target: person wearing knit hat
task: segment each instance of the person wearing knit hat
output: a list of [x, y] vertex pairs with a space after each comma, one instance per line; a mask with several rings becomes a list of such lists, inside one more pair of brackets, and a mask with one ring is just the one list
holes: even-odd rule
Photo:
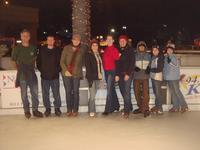
[[137, 51], [135, 55], [136, 63], [135, 62], [134, 77], [134, 83], [133, 81], [134, 92], [138, 107], [138, 109], [134, 110], [134, 114], [144, 113], [144, 117], [146, 117], [150, 115], [149, 106], [149, 80], [150, 66], [149, 68], [151, 58], [150, 54], [147, 51], [147, 46], [145, 42], [144, 41], [140, 41], [137, 45]]
[[64, 47], [63, 51], [62, 52], [60, 63], [62, 71], [63, 79], [66, 95], [67, 111], [67, 115], [68, 117], [72, 116], [76, 117], [78, 115], [79, 105], [79, 95], [80, 79], [84, 78], [83, 77], [82, 66], [83, 68], [83, 61], [85, 57], [85, 54], [87, 50], [87, 47], [82, 44], [81, 41], [81, 36], [78, 34], [74, 34], [72, 37], [72, 43]]
[[135, 64], [135, 60], [134, 49], [128, 45], [128, 37], [124, 35], [121, 35], [119, 38], [119, 47], [118, 49], [121, 54], [120, 59], [115, 63], [117, 64], [115, 81], [119, 83], [119, 88], [124, 101], [124, 108], [122, 112], [122, 116], [125, 118], [128, 118], [130, 113], [131, 111], [132, 113], [133, 108], [131, 100], [131, 86], [134, 69]]
[[157, 114], [163, 114], [162, 102], [163, 100], [162, 90], [161, 88], [163, 81], [163, 75], [164, 61], [164, 56], [162, 52], [163, 51], [160, 51], [159, 45], [154, 45], [152, 48], [152, 54], [150, 66], [150, 77], [152, 82], [152, 86], [155, 97], [155, 105], [152, 109], [151, 107], [151, 112]]
[[183, 113], [187, 111], [188, 111], [188, 106], [182, 93], [180, 90], [179, 82], [180, 78], [180, 69], [179, 62], [176, 56], [173, 52], [175, 48], [175, 45], [173, 44], [171, 44], [166, 46], [166, 53], [164, 63], [164, 68], [163, 72], [164, 80], [166, 80], [169, 87], [170, 92], [172, 96], [171, 97], [173, 105], [173, 107], [168, 111], [171, 112], [177, 112], [181, 111]]
[[120, 35], [118, 39], [120, 41], [121, 39], [125, 39], [123, 40], [128, 41], [128, 36], [124, 35]]
[[99, 42], [96, 40], [92, 40], [90, 44], [90, 48], [88, 52], [86, 54], [85, 60], [86, 74], [86, 78], [88, 82], [89, 88], [89, 93], [90, 93], [88, 105], [89, 116], [92, 117], [94, 117], [96, 114], [95, 98], [97, 91], [99, 87], [100, 82], [103, 78], [103, 69], [102, 60], [99, 53]]

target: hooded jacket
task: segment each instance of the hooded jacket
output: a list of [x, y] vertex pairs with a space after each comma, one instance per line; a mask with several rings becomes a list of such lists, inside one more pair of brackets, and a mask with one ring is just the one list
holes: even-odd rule
[[[134, 75], [134, 79], [149, 79], [149, 73], [148, 75], [147, 71], [149, 67], [151, 58], [150, 54], [146, 52], [147, 50], [147, 46], [145, 42], [144, 41], [140, 41], [137, 45], [137, 47], [135, 57], [135, 68], [138, 68], [137, 72], [135, 69]], [[139, 50], [139, 46], [141, 45], [144, 45], [145, 49], [145, 51], [144, 52], [140, 52]]]

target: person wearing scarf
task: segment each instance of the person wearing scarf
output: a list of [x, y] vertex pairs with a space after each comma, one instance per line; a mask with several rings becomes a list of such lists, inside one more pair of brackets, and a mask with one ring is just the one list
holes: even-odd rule
[[90, 49], [87, 53], [85, 59], [86, 73], [86, 77], [88, 81], [89, 89], [90, 96], [88, 105], [89, 113], [90, 117], [94, 117], [96, 113], [95, 102], [95, 98], [97, 91], [99, 87], [100, 80], [102, 80], [103, 76], [103, 71], [102, 60], [99, 53], [99, 45], [98, 41], [94, 40], [92, 40], [90, 45], [91, 45]]
[[80, 35], [76, 34], [75, 33], [72, 37], [72, 43], [64, 47], [61, 57], [60, 63], [62, 71], [64, 85], [66, 94], [67, 112], [67, 116], [72, 116], [76, 117], [78, 115], [79, 103], [79, 94], [80, 80], [83, 76], [82, 70], [83, 62], [86, 50], [87, 50], [85, 46], [82, 44], [81, 43], [81, 39]]

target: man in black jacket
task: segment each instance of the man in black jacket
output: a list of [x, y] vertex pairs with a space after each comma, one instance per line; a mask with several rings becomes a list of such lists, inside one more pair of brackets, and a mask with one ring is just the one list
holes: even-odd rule
[[126, 119], [127, 118], [129, 117], [129, 113], [133, 110], [131, 99], [131, 84], [132, 80], [133, 72], [135, 66], [135, 62], [134, 49], [129, 46], [128, 45], [127, 43], [128, 37], [124, 35], [121, 35], [119, 38], [119, 46], [120, 46], [119, 50], [121, 54], [120, 60], [119, 60], [115, 63], [117, 63], [116, 75], [115, 79], [119, 84], [120, 91], [123, 97], [124, 101], [124, 108], [123, 115]]
[[61, 71], [60, 66], [60, 61], [61, 53], [60, 49], [54, 46], [55, 42], [55, 40], [54, 36], [50, 35], [47, 38], [47, 45], [40, 48], [37, 59], [37, 65], [38, 69], [41, 73], [41, 82], [42, 88], [43, 102], [46, 109], [45, 113], [44, 113], [46, 117], [50, 116], [51, 114], [51, 105], [49, 97], [49, 93], [51, 87], [55, 101], [54, 99], [55, 112], [56, 116], [60, 116], [61, 114], [60, 108], [61, 106], [61, 101], [59, 87], [60, 83], [59, 82], [59, 72]]

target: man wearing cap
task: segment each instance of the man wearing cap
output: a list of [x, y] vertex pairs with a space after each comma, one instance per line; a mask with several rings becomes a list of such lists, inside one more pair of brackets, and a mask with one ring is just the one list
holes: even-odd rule
[[64, 85], [66, 94], [67, 112], [67, 116], [75, 116], [75, 118], [78, 114], [79, 104], [79, 94], [80, 80], [83, 76], [82, 70], [83, 62], [85, 56], [86, 50], [87, 50], [85, 46], [81, 44], [81, 36], [78, 34], [74, 34], [72, 37], [72, 43], [64, 47], [61, 57], [60, 63], [62, 70]]
[[150, 69], [149, 64], [150, 66], [150, 61], [151, 57], [149, 53], [147, 53], [147, 46], [145, 42], [144, 41], [140, 41], [137, 45], [137, 51], [135, 57], [136, 61], [135, 65], [134, 82], [134, 92], [138, 107], [139, 107], [138, 109], [134, 110], [134, 114], [143, 113], [145, 118], [146, 117], [149, 116], [150, 113], [149, 108], [149, 77]]
[[124, 100], [124, 109], [122, 114], [124, 118], [128, 118], [129, 117], [129, 113], [132, 112], [133, 108], [131, 100], [131, 85], [133, 73], [135, 65], [135, 62], [134, 49], [128, 45], [128, 37], [125, 35], [121, 35], [119, 38], [119, 47], [118, 49], [120, 54], [121, 54], [120, 58], [117, 62], [116, 73], [115, 81], [119, 83], [119, 85], [120, 91]]

